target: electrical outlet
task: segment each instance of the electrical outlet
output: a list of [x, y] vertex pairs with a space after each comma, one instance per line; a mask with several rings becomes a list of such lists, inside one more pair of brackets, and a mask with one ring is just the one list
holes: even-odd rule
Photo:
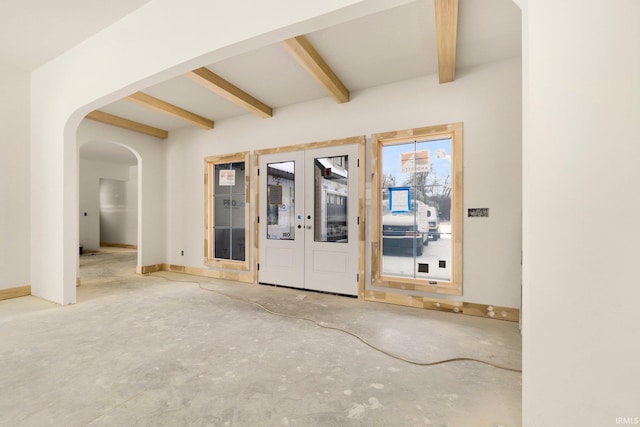
[[488, 217], [489, 215], [489, 208], [469, 208], [468, 211], [468, 217]]
[[184, 250], [181, 251], [181, 256], [184, 256]]

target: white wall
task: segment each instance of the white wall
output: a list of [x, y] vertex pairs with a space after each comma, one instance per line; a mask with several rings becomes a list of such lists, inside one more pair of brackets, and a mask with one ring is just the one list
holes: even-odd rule
[[137, 245], [137, 179], [133, 183], [129, 179], [125, 181], [101, 178], [100, 181], [100, 241], [111, 244], [118, 244]]
[[[80, 145], [92, 141], [112, 142], [130, 148], [138, 156], [138, 166], [122, 168], [114, 175], [113, 164], [109, 164], [106, 170], [96, 167], [96, 174], [113, 179], [128, 180], [129, 185], [137, 185], [137, 211], [139, 215], [137, 224], [138, 266], [152, 265], [163, 262], [164, 250], [165, 196], [164, 191], [165, 179], [164, 158], [165, 142], [159, 139], [87, 120], [84, 120], [78, 129], [77, 140]], [[81, 178], [80, 185], [80, 200], [92, 200], [91, 208], [98, 209], [99, 203], [99, 188], [95, 180], [101, 176], [94, 176], [92, 189], [82, 189], [83, 183]], [[99, 235], [96, 236], [97, 225], [94, 221], [100, 221], [93, 215], [93, 242], [97, 238], [99, 243]], [[84, 209], [80, 207], [80, 223], [82, 227]], [[139, 170], [139, 180], [132, 176], [135, 169]], [[82, 168], [87, 160], [82, 160], [80, 164]], [[134, 215], [132, 209], [127, 215]]]
[[85, 249], [96, 250], [100, 248], [101, 233], [100, 219], [101, 215], [100, 202], [100, 179], [116, 180], [125, 183], [123, 187], [125, 192], [123, 202], [125, 208], [118, 216], [114, 225], [124, 240], [110, 240], [102, 239], [103, 242], [137, 244], [137, 189], [138, 185], [137, 166], [130, 166], [117, 163], [80, 159], [79, 190], [79, 242]]
[[490, 218], [464, 218], [464, 300], [518, 308], [520, 304], [521, 192], [521, 67], [518, 58], [460, 72], [457, 81], [439, 86], [436, 75], [353, 93], [350, 103], [337, 104], [330, 98], [278, 109], [270, 120], [247, 115], [217, 122], [215, 130], [184, 129], [170, 133], [167, 149], [167, 262], [203, 268], [204, 208], [203, 160], [207, 156], [296, 144], [424, 126], [464, 121], [465, 177], [464, 207], [489, 207]]
[[624, 425], [615, 419], [628, 417], [631, 424], [640, 424], [640, 375], [638, 327], [640, 323], [640, 279], [637, 268], [640, 251], [640, 189], [640, 148], [637, 125], [640, 117], [640, 57], [638, 53], [640, 4], [637, 0], [569, 0], [561, 2], [530, 0], [525, 16], [529, 35], [524, 39], [526, 53], [524, 168], [524, 283], [523, 334], [524, 339], [523, 414], [524, 426], [605, 426]]
[[29, 73], [0, 64], [0, 172], [2, 176], [0, 180], [0, 289], [6, 289], [30, 284], [29, 256], [30, 246], [30, 212], [29, 187], [30, 179], [29, 156], [30, 152], [29, 139], [29, 104], [30, 82]]
[[124, 199], [125, 208], [123, 222], [121, 225], [122, 229], [123, 243], [131, 245], [137, 245], [138, 241], [138, 204], [138, 189], [139, 185], [138, 174], [138, 166], [129, 166], [129, 177], [125, 184], [125, 201]]

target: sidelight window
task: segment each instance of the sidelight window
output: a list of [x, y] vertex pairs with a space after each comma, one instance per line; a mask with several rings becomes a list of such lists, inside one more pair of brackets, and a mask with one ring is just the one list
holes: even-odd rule
[[248, 208], [247, 203], [249, 196], [248, 153], [240, 153], [234, 155], [218, 157], [210, 157], [206, 159], [207, 210], [206, 219], [207, 228], [206, 233], [206, 259], [208, 264], [220, 265], [226, 268], [248, 269], [248, 242], [249, 234], [246, 228], [248, 221]]

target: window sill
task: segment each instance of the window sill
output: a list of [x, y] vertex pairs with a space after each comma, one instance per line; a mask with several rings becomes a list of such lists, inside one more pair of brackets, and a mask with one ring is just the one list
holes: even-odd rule
[[372, 281], [372, 286], [377, 287], [384, 288], [403, 289], [401, 290], [424, 292], [451, 295], [462, 296], [462, 285], [453, 282], [432, 280], [424, 280], [409, 278], [405, 278], [389, 276], [382, 276]]
[[205, 265], [209, 267], [213, 267], [221, 269], [243, 271], [249, 271], [250, 269], [248, 261], [235, 261], [223, 259], [209, 259], [205, 261]]

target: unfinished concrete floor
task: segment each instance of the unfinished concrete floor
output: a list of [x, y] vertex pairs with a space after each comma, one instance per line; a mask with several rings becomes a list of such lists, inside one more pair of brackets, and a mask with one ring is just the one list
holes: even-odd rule
[[[201, 289], [198, 285], [133, 274], [136, 253], [82, 255], [82, 281], [76, 305], [61, 307], [31, 296], [0, 302], [0, 420], [1, 426], [189, 426], [452, 426], [472, 427], [519, 426], [521, 422], [521, 374], [474, 362], [460, 361], [427, 367], [413, 365], [377, 352], [352, 336], [302, 320], [273, 315], [255, 305]], [[521, 365], [521, 340], [516, 323], [358, 301], [354, 299], [290, 289], [242, 284], [165, 272], [156, 274], [173, 279], [200, 281], [203, 287], [262, 304], [272, 311], [311, 318], [318, 322], [352, 331], [376, 346], [406, 358], [418, 361], [434, 361], [456, 357], [472, 357], [519, 369]]]

